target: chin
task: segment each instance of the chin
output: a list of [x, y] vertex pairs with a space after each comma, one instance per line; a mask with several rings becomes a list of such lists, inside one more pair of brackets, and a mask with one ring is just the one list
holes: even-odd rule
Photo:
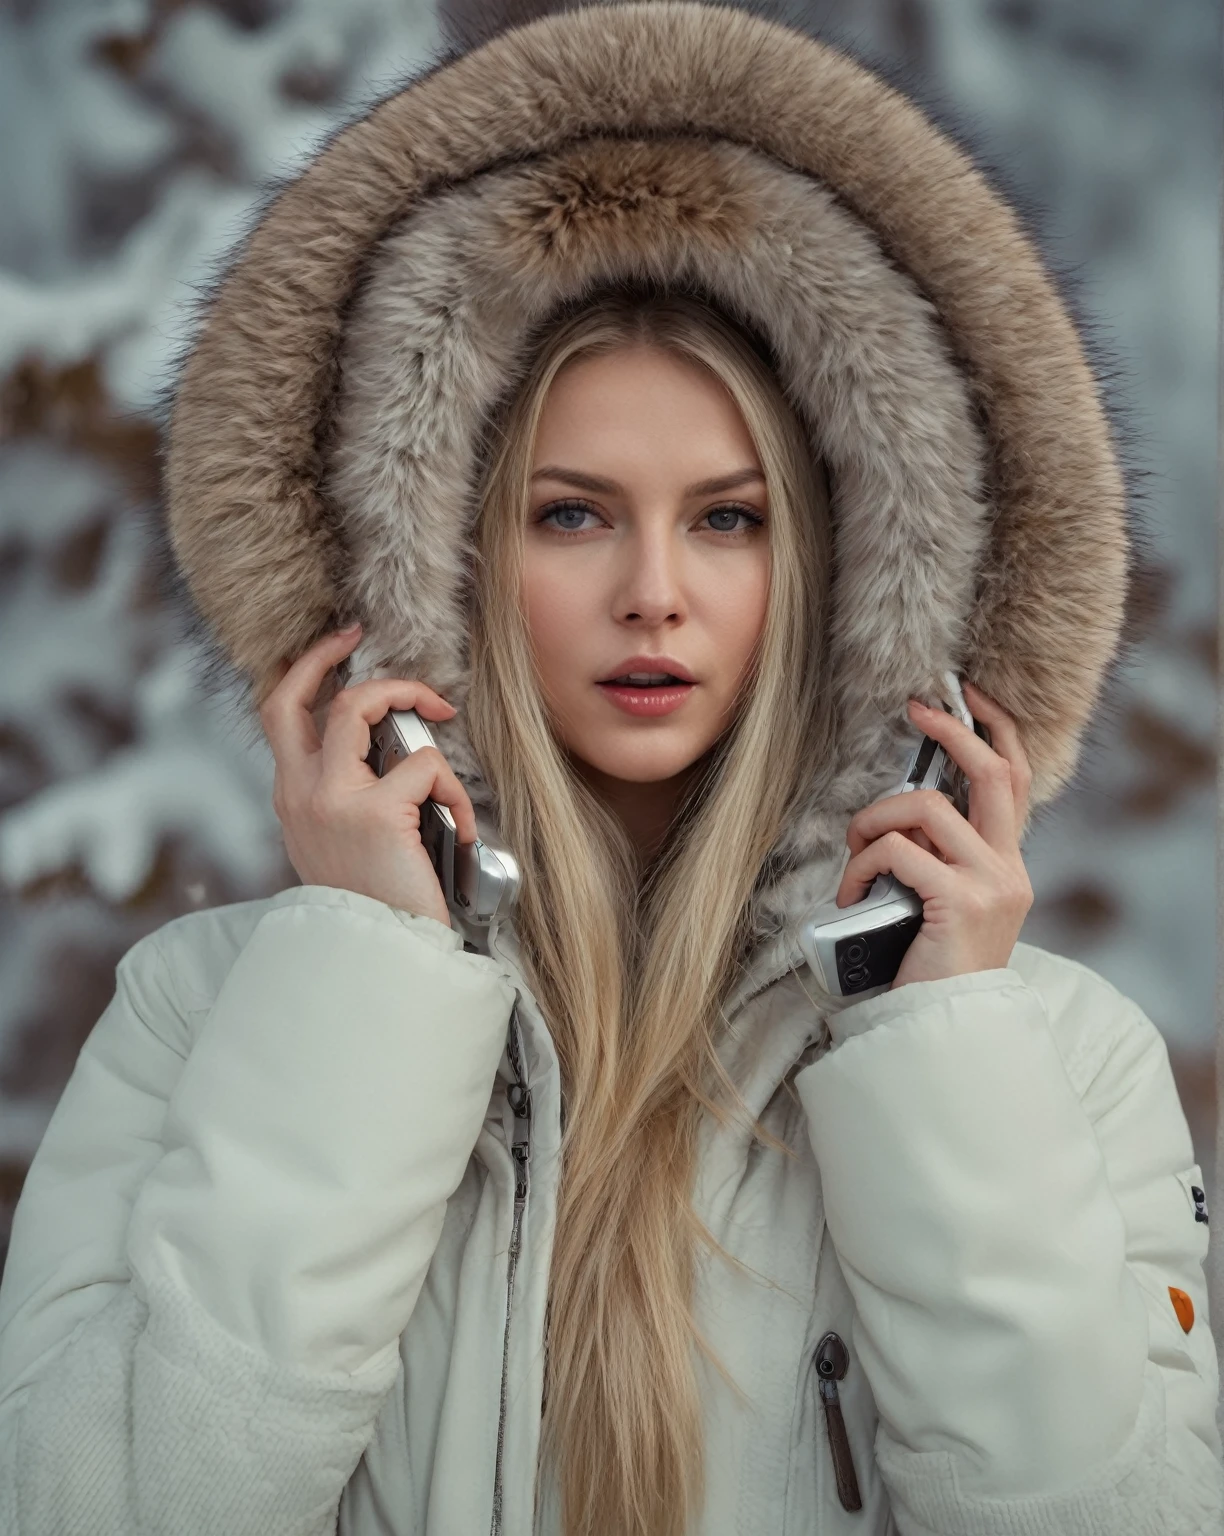
[[703, 739], [665, 740], [661, 731], [654, 740], [646, 739], [648, 733], [643, 732], [637, 742], [609, 741], [605, 738], [573, 744], [572, 749], [587, 764], [601, 773], [624, 782], [653, 783], [673, 778], [689, 767], [705, 753], [711, 744]]

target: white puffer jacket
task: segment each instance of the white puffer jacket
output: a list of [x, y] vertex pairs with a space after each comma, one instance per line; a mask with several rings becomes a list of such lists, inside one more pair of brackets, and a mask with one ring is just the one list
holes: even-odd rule
[[[768, 353], [829, 476], [836, 565], [826, 648], [837, 730], [761, 872], [750, 963], [726, 1005], [723, 1063], [790, 1158], [710, 1121], [700, 1144], [694, 1202], [715, 1237], [751, 1271], [701, 1261], [696, 1322], [745, 1395], [743, 1404], [703, 1361], [707, 1483], [699, 1536], [1217, 1536], [1224, 1518], [1217, 1365], [1207, 1317], [1203, 1184], [1160, 1034], [1133, 1004], [1084, 967], [1020, 943], [1007, 967], [819, 1006], [795, 939], [801, 920], [837, 888], [851, 815], [892, 788], [912, 737], [904, 702], [955, 667], [1017, 718], [1039, 806], [1065, 783], [1120, 638], [1133, 526], [1109, 426], [1080, 336], [1017, 218], [959, 148], [902, 95], [822, 42], [733, 8], [653, 0], [555, 14], [446, 60], [346, 128], [270, 203], [209, 302], [175, 396], [167, 464], [167, 530], [183, 586], [214, 656], [261, 697], [279, 662], [349, 616], [365, 623], [360, 668], [425, 679], [460, 708], [436, 733], [491, 834], [497, 806], [464, 730], [472, 488], [490, 417], [513, 384], [537, 325], [592, 288], [628, 277], [695, 288], [750, 330]], [[19, 1202], [0, 1298], [0, 1534], [10, 1536], [558, 1536], [555, 1478], [537, 1474], [545, 1293], [554, 1222], [560, 1095], [548, 1025], [525, 985], [511, 925], [476, 955], [447, 927], [341, 890], [307, 887], [174, 921], [132, 948], [47, 1131]]]
[[[89, 1038], [27, 1178], [0, 1297], [0, 1529], [8, 1536], [450, 1536], [470, 1532], [558, 1536], [554, 1481], [544, 1478], [533, 1517], [547, 1273], [555, 1204], [559, 1111], [556, 1058], [505, 931], [489, 957], [465, 953], [454, 930], [343, 890], [310, 887], [177, 920], [138, 944], [120, 964], [118, 995]], [[811, 1005], [797, 955], [783, 944], [761, 952], [730, 1002], [722, 1058], [753, 1110], [795, 1157], [707, 1124], [694, 1201], [716, 1238], [761, 1278], [709, 1262], [698, 1281], [698, 1324], [747, 1396], [743, 1406], [706, 1367], [707, 1493], [699, 1536], [984, 1536], [1216, 1536], [1224, 1507], [1224, 1473], [1214, 1413], [1218, 1383], [1202, 1268], [1209, 1230], [1195, 1212], [1201, 1181], [1160, 1034], [1135, 1006], [1086, 968], [1020, 943], [1008, 968], [876, 992], [823, 1018]], [[823, 1408], [817, 1362], [823, 1344], [835, 1368], [837, 1415]], [[529, 1114], [516, 1120], [506, 1090], [517, 1077], [529, 1090]], [[1184, 1331], [1168, 1288], [1189, 1296], [1195, 1321]], [[515, 1141], [528, 1148], [516, 1187]]]

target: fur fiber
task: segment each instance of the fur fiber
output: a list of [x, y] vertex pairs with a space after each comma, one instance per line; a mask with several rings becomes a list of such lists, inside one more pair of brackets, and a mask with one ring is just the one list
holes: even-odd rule
[[[911, 730], [903, 709], [909, 693], [933, 696], [939, 670], [954, 665], [1015, 714], [1034, 773], [1034, 807], [1065, 785], [1120, 637], [1132, 553], [1124, 488], [1101, 397], [1076, 327], [1012, 208], [908, 98], [835, 49], [738, 8], [649, 0], [552, 14], [446, 62], [344, 129], [270, 205], [213, 297], [173, 402], [166, 463], [168, 533], [182, 579], [216, 646], [262, 698], [277, 660], [296, 655], [336, 621], [359, 616], [367, 626], [356, 669], [421, 677], [461, 705], [466, 685], [466, 592], [474, 476], [487, 415], [513, 386], [534, 327], [593, 286], [632, 277], [704, 292], [761, 336], [830, 476], [835, 524], [834, 612], [822, 665], [838, 695], [835, 760], [815, 767], [806, 806], [777, 848], [761, 921], [774, 928], [813, 894], [805, 865], [825, 881], [852, 811], [890, 788]], [[458, 717], [438, 731], [441, 745], [478, 805], [493, 809]]]

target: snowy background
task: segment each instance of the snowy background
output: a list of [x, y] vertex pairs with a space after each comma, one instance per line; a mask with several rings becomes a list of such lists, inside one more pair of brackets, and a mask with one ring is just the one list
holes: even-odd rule
[[[219, 700], [204, 698], [158, 585], [145, 528], [157, 483], [156, 399], [185, 335], [190, 296], [238, 233], [264, 179], [293, 169], [334, 123], [432, 56], [437, 25], [427, 0], [241, 0], [187, 4], [133, 0], [11, 0], [0, 8], [0, 689], [0, 1251], [26, 1168], [85, 1037], [112, 993], [116, 959], [140, 936], [186, 910], [265, 895], [293, 882], [270, 805], [271, 765]], [[1165, 1034], [1209, 1194], [1214, 1173], [1216, 560], [1215, 530], [1219, 19], [1210, 0], [828, 0], [819, 8], [859, 49], [912, 70], [1039, 207], [1057, 262], [1076, 277], [1083, 306], [1122, 364], [1154, 545], [1142, 582], [1148, 634], [1140, 654], [1103, 710], [1075, 787], [1041, 817], [1025, 852], [1038, 898], [1023, 937], [1087, 962], [1141, 1003]]]

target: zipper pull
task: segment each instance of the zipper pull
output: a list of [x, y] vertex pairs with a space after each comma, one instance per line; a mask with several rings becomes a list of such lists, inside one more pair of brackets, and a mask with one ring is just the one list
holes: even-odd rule
[[862, 1502], [839, 1398], [837, 1384], [846, 1375], [849, 1364], [849, 1351], [837, 1332], [829, 1331], [821, 1340], [814, 1355], [820, 1394], [825, 1411], [830, 1445], [838, 1493], [842, 1506], [849, 1511], [862, 1509]]

